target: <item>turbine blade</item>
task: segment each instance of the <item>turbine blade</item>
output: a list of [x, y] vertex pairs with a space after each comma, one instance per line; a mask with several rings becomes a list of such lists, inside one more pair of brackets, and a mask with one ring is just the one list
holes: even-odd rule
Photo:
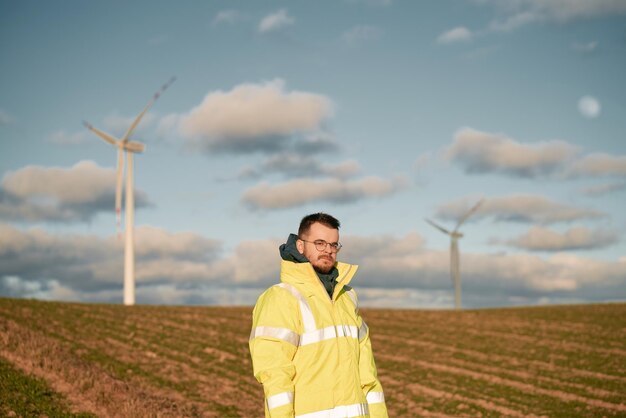
[[123, 182], [124, 166], [124, 158], [123, 149], [119, 147], [118, 152], [117, 162], [116, 179], [116, 194], [115, 198], [116, 222], [118, 238], [121, 238], [121, 202]]
[[105, 141], [113, 145], [118, 146], [119, 146], [119, 140], [115, 138], [111, 135], [96, 128], [88, 122], [87, 121], [83, 121], [83, 123], [86, 127], [97, 135]]
[[125, 143], [129, 141], [130, 136], [141, 120], [149, 109], [156, 101], [165, 90], [174, 82], [176, 78], [172, 77], [171, 79], [160, 88], [160, 90], [155, 93], [141, 113], [137, 116], [125, 134], [122, 138], [122, 141]]
[[477, 211], [484, 201], [484, 198], [481, 198], [459, 221], [456, 226], [454, 230], [455, 231], [457, 231], [460, 227], [473, 213]]
[[429, 219], [425, 218], [425, 221], [432, 225], [434, 227], [438, 229], [444, 233], [450, 235], [451, 233], [451, 232], [439, 225]]

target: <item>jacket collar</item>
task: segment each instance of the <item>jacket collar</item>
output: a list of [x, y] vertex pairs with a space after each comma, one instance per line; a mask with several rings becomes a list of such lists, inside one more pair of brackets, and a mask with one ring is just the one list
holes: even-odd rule
[[[325, 289], [312, 266], [309, 262], [301, 263], [297, 263], [285, 260], [281, 260], [281, 270], [280, 277], [282, 282], [290, 284], [296, 284], [305, 285], [298, 288], [304, 290], [308, 296], [318, 291], [326, 293]], [[337, 278], [337, 283], [333, 296], [338, 295], [339, 291], [352, 280], [359, 266], [340, 262], [335, 265], [338, 270], [339, 274]]]

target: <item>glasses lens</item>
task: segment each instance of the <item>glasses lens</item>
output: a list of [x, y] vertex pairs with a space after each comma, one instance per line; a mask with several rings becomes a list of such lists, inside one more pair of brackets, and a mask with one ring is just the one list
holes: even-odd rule
[[313, 242], [315, 246], [318, 251], [325, 251], [328, 245], [329, 247], [330, 245], [330, 251], [333, 252], [337, 252], [341, 249], [342, 245], [339, 243], [329, 243], [323, 240], [317, 240]]

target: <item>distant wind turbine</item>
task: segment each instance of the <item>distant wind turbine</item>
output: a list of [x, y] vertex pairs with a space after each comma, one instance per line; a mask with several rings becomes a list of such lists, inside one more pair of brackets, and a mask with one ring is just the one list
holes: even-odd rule
[[116, 179], [116, 199], [115, 203], [117, 228], [119, 237], [121, 221], [121, 197], [123, 184], [124, 166], [124, 154], [126, 154], [127, 165], [126, 188], [125, 229], [124, 295], [123, 301], [125, 305], [135, 305], [134, 250], [134, 201], [133, 178], [133, 154], [142, 152], [146, 149], [144, 144], [134, 141], [130, 141], [130, 136], [148, 110], [168, 87], [175, 81], [175, 77], [173, 77], [157, 91], [140, 114], [135, 119], [122, 138], [116, 138], [96, 128], [84, 120], [84, 125], [106, 142], [118, 148]]
[[465, 214], [458, 222], [453, 231], [448, 230], [428, 219], [424, 219], [434, 227], [444, 233], [450, 236], [451, 239], [450, 248], [451, 277], [454, 284], [455, 292], [455, 307], [457, 310], [461, 309], [461, 290], [460, 267], [460, 257], [459, 253], [458, 240], [464, 236], [461, 232], [458, 231], [461, 226], [479, 207], [483, 203], [484, 199], [481, 199], [468, 211]]

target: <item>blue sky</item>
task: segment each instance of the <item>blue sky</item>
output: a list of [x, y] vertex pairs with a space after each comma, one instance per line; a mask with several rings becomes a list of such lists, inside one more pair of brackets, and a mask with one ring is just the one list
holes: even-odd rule
[[626, 217], [623, 212], [626, 195], [626, 82], [626, 2], [614, 0], [458, 0], [427, 2], [391, 0], [308, 1], [79, 2], [0, 2], [0, 296], [120, 303], [122, 298], [122, 244], [116, 237], [114, 205], [116, 151], [82, 126], [83, 119], [114, 135], [122, 135], [156, 90], [172, 76], [178, 77], [145, 116], [131, 139], [146, 143], [146, 152], [135, 157], [137, 302], [156, 304], [253, 304], [262, 290], [278, 280], [278, 247], [309, 212], [325, 211], [340, 218], [343, 248], [339, 259], [361, 266], [353, 283], [364, 306], [427, 308], [451, 308], [454, 296], [449, 273], [449, 238], [423, 221], [427, 217], [449, 229], [479, 198], [485, 201], [463, 227], [460, 244], [464, 307], [483, 307], [626, 300]]

